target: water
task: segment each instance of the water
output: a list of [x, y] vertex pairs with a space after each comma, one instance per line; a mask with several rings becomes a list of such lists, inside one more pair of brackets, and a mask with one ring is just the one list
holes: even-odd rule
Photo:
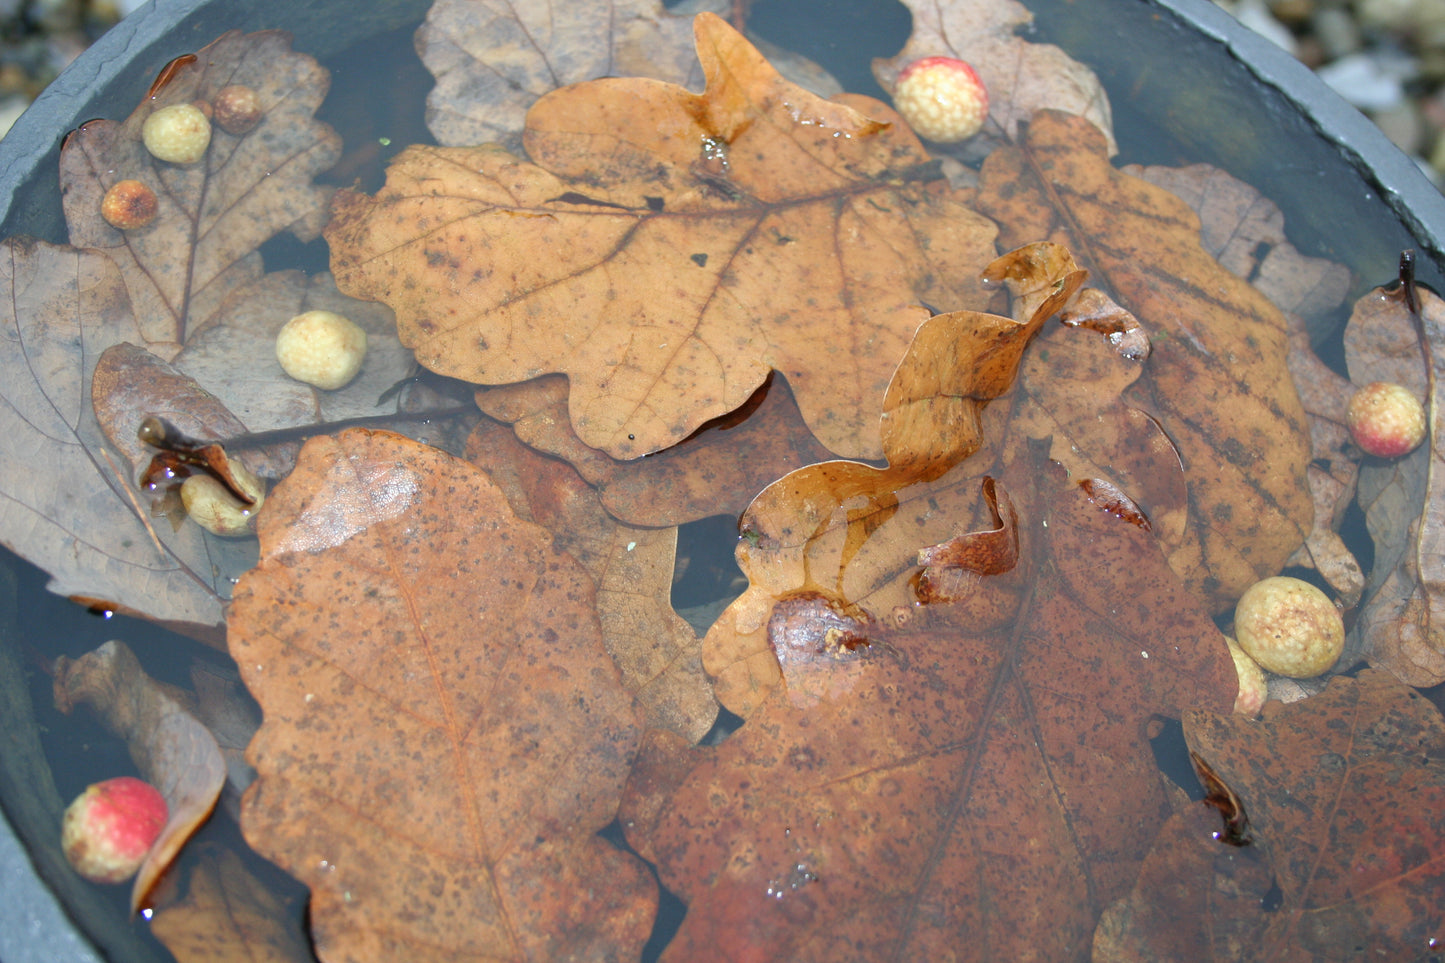
[[[1305, 253], [1343, 261], [1356, 272], [1356, 293], [1391, 277], [1400, 248], [1419, 244], [1382, 198], [1276, 94], [1240, 76], [1227, 52], [1162, 23], [1154, 7], [1124, 0], [1109, 7], [1039, 0], [1036, 39], [1057, 41], [1096, 69], [1111, 91], [1122, 162], [1177, 164], [1207, 159], [1254, 183], [1284, 209], [1290, 238]], [[85, 711], [65, 717], [51, 709], [48, 677], [38, 667], [60, 655], [79, 656], [110, 637], [127, 639], [153, 674], [182, 685], [194, 657], [225, 667], [225, 657], [144, 623], [99, 617], [42, 591], [44, 576], [12, 558], [18, 604], [10, 631], [35, 716], [33, 730], [49, 762], [57, 800], [68, 800], [99, 774], [131, 772], [125, 748], [96, 729]], [[430, 80], [411, 51], [411, 23], [382, 32], [341, 53], [336, 48], [383, 22], [352, 16], [350, 4], [340, 31], [312, 32], [320, 41], [297, 46], [326, 54], [333, 90], [320, 116], [344, 132], [348, 153], [332, 182], [372, 190], [380, 185], [386, 161], [407, 144], [432, 142], [420, 121]], [[751, 25], [764, 37], [818, 61], [851, 90], [879, 95], [866, 64], [897, 52], [908, 32], [907, 11], [891, 2], [763, 2], [754, 9]], [[118, 959], [162, 958], [165, 952], [127, 919], [123, 890], [78, 886], [53, 859], [52, 827], [25, 798], [34, 788], [9, 754], [0, 796], [12, 817], [23, 825], [51, 880], [76, 906], [85, 929]], [[714, 518], [685, 528], [679, 551], [692, 559], [688, 575], [674, 590], [674, 606], [685, 610], [717, 603], [739, 590], [729, 537], [732, 520]], [[169, 56], [204, 44], [224, 25], [256, 26], [251, 12], [224, 11], [184, 21], [172, 46], [131, 70], [123, 93], [101, 92], [106, 116], [123, 117], [145, 80]], [[23, 231], [62, 241], [51, 156], [5, 221], [4, 235]], [[328, 262], [324, 245], [279, 238], [263, 249], [267, 266], [323, 270]], [[682, 905], [667, 900], [646, 958], [654, 958], [681, 917]], [[1181, 753], [1177, 732], [1168, 729], [1155, 743], [1163, 765], [1177, 764]], [[777, 883], [780, 896], [807, 881], [812, 872], [802, 860]], [[1427, 257], [1421, 279], [1439, 288], [1441, 265]], [[1338, 341], [1330, 330], [1315, 332], [1327, 358]], [[721, 739], [739, 723], [735, 716], [720, 724], [713, 738]], [[1139, 42], [1138, 34], [1162, 31], [1169, 41]], [[304, 30], [312, 11], [288, 12]]]

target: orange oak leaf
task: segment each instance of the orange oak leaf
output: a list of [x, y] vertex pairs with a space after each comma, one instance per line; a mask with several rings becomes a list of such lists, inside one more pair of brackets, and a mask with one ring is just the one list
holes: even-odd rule
[[396, 160], [378, 197], [342, 193], [327, 231], [338, 286], [349, 295], [387, 302], [396, 311], [402, 339], [431, 370], [481, 384], [512, 383], [553, 371], [568, 374], [570, 417], [583, 443], [625, 459], [669, 447], [706, 421], [741, 406], [774, 368], [786, 375], [810, 430], [833, 452], [877, 457], [879, 402], [895, 362], [932, 304], [951, 309], [987, 307], [976, 273], [993, 257], [994, 227], [969, 208], [970, 193], [948, 189], [909, 132], [788, 84], [741, 36], [711, 14], [695, 18], [698, 53], [709, 84], [701, 96], [658, 81], [607, 79], [567, 87], [542, 97], [528, 113], [527, 163], [494, 148], [411, 148]]
[[294, 472], [272, 493], [259, 524], [263, 560], [237, 586], [228, 639], [244, 680], [263, 708], [264, 722], [247, 752], [259, 776], [243, 800], [242, 827], [250, 845], [311, 887], [311, 929], [322, 959], [437, 957], [498, 960], [635, 957], [651, 928], [656, 888], [641, 864], [595, 834], [613, 818], [640, 729], [635, 710], [601, 642], [592, 583], [575, 559], [554, 549], [548, 532], [513, 515], [500, 491], [477, 469], [440, 451], [391, 433], [354, 429], [306, 443]]
[[[1095, 283], [1138, 319], [1150, 336], [1152, 351], [1123, 400], [1155, 421], [1180, 454], [1186, 473], [1190, 524], [1180, 526], [1168, 549], [1174, 568], [1218, 610], [1227, 609], [1257, 579], [1275, 574], [1309, 533], [1314, 512], [1305, 471], [1311, 456], [1308, 424], [1287, 367], [1288, 337], [1284, 316], [1263, 294], [1219, 265], [1201, 246], [1199, 217], [1174, 195], [1111, 167], [1104, 135], [1085, 119], [1048, 110], [1036, 112], [1016, 146], [1000, 146], [983, 165], [978, 206], [998, 222], [1003, 241], [1050, 239], [1070, 246]], [[1098, 465], [1110, 462], [1101, 452], [1089, 455]]]
[[801, 591], [818, 591], [849, 606], [868, 606], [879, 618], [907, 608], [915, 598], [909, 581], [918, 548], [950, 539], [974, 514], [975, 471], [960, 466], [989, 441], [996, 449], [1002, 429], [986, 430], [992, 401], [1012, 390], [1029, 345], [1086, 279], [1065, 248], [1047, 242], [1027, 246], [997, 259], [984, 272], [989, 280], [1006, 282], [1015, 293], [1014, 318], [971, 312], [938, 315], [921, 326], [895, 373], [885, 396], [881, 432], [889, 462], [885, 468], [854, 461], [827, 461], [791, 472], [758, 494], [742, 517], [738, 558], [750, 585], [713, 625], [704, 643], [705, 664], [715, 680], [719, 701], [744, 717], [778, 680], [778, 666], [764, 635], [776, 601]]
[[[663, 960], [1087, 959], [1096, 914], [1127, 890], [1156, 830], [1170, 814], [1170, 796], [1147, 743], [1147, 720], [1200, 704], [1228, 712], [1236, 685], [1222, 636], [1169, 569], [1151, 534], [1038, 461], [1025, 459], [1005, 470], [990, 528], [950, 546], [947, 561], [972, 568], [972, 593], [959, 602], [918, 606], [903, 620], [842, 605], [820, 593], [799, 592], [778, 602], [767, 633], [784, 679], [718, 749], [684, 750], [666, 740], [650, 739], [623, 804], [629, 842], [657, 864], [663, 881], [688, 903], [688, 913]], [[997, 543], [1012, 540], [1018, 564], [1011, 568]]]

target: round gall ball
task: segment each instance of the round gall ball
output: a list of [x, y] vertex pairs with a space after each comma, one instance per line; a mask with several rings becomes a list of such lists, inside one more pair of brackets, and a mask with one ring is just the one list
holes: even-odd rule
[[62, 849], [71, 865], [83, 878], [97, 883], [121, 883], [136, 873], [167, 822], [168, 806], [160, 792], [144, 781], [131, 777], [118, 777], [91, 785], [69, 805], [62, 820]]
[[262, 118], [263, 111], [259, 95], [253, 88], [243, 85], [229, 85], [218, 91], [213, 99], [213, 121], [229, 134], [240, 136], [255, 128]]
[[1237, 604], [1235, 614], [1235, 636], [1241, 648], [1266, 671], [1295, 678], [1310, 678], [1327, 671], [1338, 661], [1344, 647], [1344, 626], [1339, 610], [1321, 590], [1307, 582], [1284, 575], [1261, 580], [1247, 589]]
[[106, 222], [118, 230], [135, 230], [146, 226], [152, 222], [158, 213], [158, 199], [154, 192], [139, 180], [127, 179], [113, 184], [103, 196], [101, 204], [101, 215]]
[[147, 150], [159, 160], [186, 166], [195, 163], [204, 157], [211, 138], [211, 123], [199, 108], [190, 104], [177, 104], [162, 108], [152, 113], [143, 124], [142, 137]]
[[293, 318], [279, 331], [276, 342], [276, 356], [283, 369], [292, 378], [317, 387], [329, 390], [341, 388], [353, 379], [362, 367], [367, 348], [367, 336], [364, 330], [345, 317], [326, 310], [311, 310]]
[[1373, 381], [1357, 391], [1352, 397], [1347, 410], [1347, 425], [1356, 444], [1368, 454], [1384, 458], [1397, 458], [1409, 453], [1423, 441], [1427, 432], [1427, 420], [1423, 405], [1410, 390], [1399, 384]]
[[988, 115], [988, 98], [986, 90], [974, 69], [966, 62], [948, 57], [936, 56], [921, 59], [910, 64], [899, 74], [893, 94], [894, 107], [920, 137], [939, 143], [956, 143], [971, 138], [980, 131]]

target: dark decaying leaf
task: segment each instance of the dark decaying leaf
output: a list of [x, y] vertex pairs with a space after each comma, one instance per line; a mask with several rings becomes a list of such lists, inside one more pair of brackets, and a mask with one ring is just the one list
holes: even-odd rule
[[294, 472], [273, 492], [259, 522], [263, 561], [240, 581], [231, 611], [229, 641], [244, 680], [263, 708], [264, 723], [247, 752], [259, 775], [243, 802], [242, 827], [250, 845], [311, 887], [310, 926], [322, 959], [447, 957], [452, 959], [527, 960], [635, 958], [652, 925], [656, 886], [640, 863], [595, 834], [613, 818], [641, 726], [601, 641], [593, 585], [577, 561], [553, 548], [548, 532], [513, 515], [500, 491], [476, 467], [391, 433], [354, 429], [306, 443]]
[[257, 878], [236, 853], [210, 842], [199, 845], [196, 861], [187, 878], [181, 895], [165, 892], [157, 893], [161, 903], [150, 921], [150, 930], [181, 963], [310, 963], [314, 958], [302, 927], [300, 907], [289, 906], [272, 891], [267, 881]]
[[[1034, 115], [1016, 146], [1001, 146], [983, 163], [978, 206], [998, 222], [1003, 244], [1050, 239], [1070, 246], [1094, 283], [1135, 316], [1151, 336], [1152, 353], [1122, 399], [1154, 420], [1180, 454], [1188, 487], [1188, 523], [1165, 541], [1174, 569], [1218, 610], [1227, 609], [1254, 580], [1276, 574], [1311, 529], [1313, 507], [1305, 474], [1310, 455], [1308, 424], [1287, 368], [1287, 327], [1283, 314], [1258, 291], [1222, 267], [1201, 247], [1199, 218], [1169, 192], [1115, 170], [1108, 161], [1108, 142], [1095, 126], [1077, 117], [1045, 109]], [[1085, 448], [1083, 454], [1099, 465], [1109, 465], [1110, 458]]]
[[896, 362], [931, 304], [947, 309], [988, 307], [976, 273], [993, 257], [994, 228], [970, 208], [971, 193], [948, 189], [913, 136], [880, 104], [869, 102], [865, 112], [817, 97], [784, 81], [744, 39], [715, 16], [700, 14], [695, 21], [699, 56], [710, 83], [701, 96], [658, 81], [607, 78], [546, 94], [528, 112], [527, 163], [495, 148], [411, 148], [395, 161], [377, 198], [343, 192], [326, 233], [338, 286], [349, 295], [385, 301], [396, 311], [402, 340], [433, 371], [482, 384], [513, 383], [554, 371], [568, 374], [571, 422], [583, 443], [624, 459], [667, 448], [703, 423], [742, 406], [774, 368], [786, 375], [807, 425], [827, 448], [847, 456], [878, 456], [879, 401]]
[[125, 741], [142, 776], [162, 793], [169, 807], [169, 819], [137, 874], [131, 893], [132, 910], [147, 904], [151, 891], [187, 840], [211, 814], [226, 778], [226, 765], [213, 735], [162, 685], [149, 677], [129, 648], [122, 642], [112, 640], [75, 661], [61, 656], [55, 664], [54, 692], [57, 708], [67, 713], [80, 703], [89, 704], [107, 728]]
[[[1401, 291], [1374, 290], [1357, 302], [1345, 332], [1346, 361], [1352, 380], [1360, 386], [1375, 380], [1399, 383], [1412, 390], [1426, 405], [1430, 423], [1426, 443], [1398, 461], [1362, 465], [1358, 496], [1375, 549], [1375, 560], [1363, 607], [1347, 645], [1347, 652], [1391, 673], [1406, 683], [1427, 687], [1445, 680], [1445, 521], [1438, 490], [1445, 478], [1440, 398], [1431, 398], [1417, 328]], [[1445, 302], [1428, 290], [1418, 289], [1420, 300], [1419, 320], [1432, 347], [1431, 356], [1437, 386], [1444, 372], [1437, 346], [1445, 343]]]
[[1244, 803], [1257, 845], [1245, 850], [1217, 845], [1208, 829], [1218, 830], [1218, 818], [1180, 814], [1160, 836], [1131, 895], [1111, 908], [1101, 924], [1094, 958], [1099, 961], [1324, 961], [1361, 959], [1428, 960], [1445, 922], [1445, 726], [1435, 706], [1385, 673], [1368, 669], [1355, 678], [1335, 678], [1321, 694], [1295, 704], [1267, 703], [1261, 721], [1198, 710], [1185, 715], [1185, 736]]
[[1172, 574], [1150, 533], [1102, 509], [1048, 466], [1026, 459], [1008, 468], [1000, 481], [999, 512], [1006, 520], [1017, 505], [1018, 566], [1006, 573], [981, 576], [964, 602], [915, 606], [903, 617], [861, 610], [814, 591], [778, 600], [767, 630], [784, 677], [718, 749], [685, 751], [670, 740], [649, 740], [623, 809], [629, 842], [657, 863], [663, 881], [688, 903], [688, 914], [663, 960], [1005, 959], [1086, 960], [1096, 914], [1126, 889], [1171, 804], [1147, 743], [1147, 720], [1204, 704], [1224, 713], [1234, 698], [1234, 672], [1218, 631]]
[[604, 510], [597, 493], [571, 466], [528, 449], [504, 426], [485, 421], [474, 429], [467, 445], [467, 459], [488, 473], [518, 517], [539, 524], [552, 533], [555, 547], [578, 559], [596, 584], [596, 608], [605, 647], [619, 670], [624, 688], [635, 697], [649, 727], [670, 729], [694, 743], [711, 729], [718, 708], [702, 666], [701, 643], [691, 626], [673, 610], [670, 602], [678, 534], [676, 528], [643, 528], [618, 522]]

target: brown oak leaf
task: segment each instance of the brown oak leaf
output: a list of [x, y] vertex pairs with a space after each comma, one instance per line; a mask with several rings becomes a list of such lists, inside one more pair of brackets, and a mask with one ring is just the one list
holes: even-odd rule
[[311, 930], [322, 959], [438, 957], [503, 960], [635, 957], [651, 928], [656, 888], [641, 864], [595, 834], [612, 819], [639, 733], [638, 717], [601, 642], [592, 583], [576, 560], [553, 548], [549, 532], [512, 514], [502, 493], [477, 469], [436, 449], [390, 433], [354, 429], [306, 443], [292, 474], [273, 493], [259, 523], [263, 561], [237, 585], [228, 639], [244, 680], [263, 708], [264, 722], [247, 753], [259, 776], [243, 801], [242, 828], [250, 845], [311, 887]]
[[[1087, 959], [1096, 914], [1127, 888], [1171, 802], [1145, 738], [1148, 718], [1202, 704], [1227, 712], [1236, 686], [1222, 636], [1169, 569], [1151, 534], [1036, 461], [1010, 467], [999, 486], [997, 514], [981, 538], [991, 544], [1010, 531], [1020, 563], [1006, 572], [990, 561], [964, 601], [915, 607], [904, 620], [845, 606], [821, 592], [800, 592], [777, 602], [767, 632], [784, 677], [720, 748], [690, 751], [654, 738], [640, 761], [622, 812], [630, 843], [656, 863], [663, 880], [688, 903], [688, 913], [663, 960]], [[999, 559], [991, 547], [975, 554]]]
[[809, 428], [829, 449], [846, 455], [877, 456], [879, 403], [894, 363], [928, 312], [919, 302], [955, 309], [988, 305], [975, 273], [993, 257], [994, 228], [935, 176], [920, 145], [903, 127], [870, 119], [850, 106], [823, 100], [787, 83], [742, 37], [713, 15], [695, 19], [698, 50], [709, 84], [701, 96], [658, 81], [611, 79], [575, 85], [544, 96], [529, 111], [525, 142], [532, 164], [492, 148], [411, 148], [397, 159], [376, 199], [344, 192], [327, 231], [337, 283], [346, 294], [384, 301], [396, 310], [402, 339], [431, 370], [483, 384], [511, 383], [554, 371], [568, 374], [570, 417], [583, 443], [624, 459], [667, 448], [706, 421], [741, 406], [775, 367], [787, 377]]
[[1000, 147], [984, 162], [978, 207], [998, 221], [1003, 242], [1051, 239], [1070, 246], [1095, 283], [1138, 319], [1150, 335], [1151, 354], [1123, 399], [1156, 421], [1182, 458], [1188, 485], [1189, 522], [1168, 549], [1174, 569], [1219, 611], [1229, 608], [1256, 579], [1276, 574], [1311, 529], [1313, 509], [1305, 471], [1311, 457], [1308, 424], [1287, 368], [1288, 344], [1285, 317], [1263, 294], [1219, 265], [1201, 246], [1199, 217], [1174, 195], [1111, 167], [1106, 139], [1091, 123], [1071, 115], [1046, 110], [1035, 113], [1017, 145]]
[[1261, 720], [1196, 709], [1184, 715], [1188, 743], [1240, 801], [1248, 818], [1254, 853], [1220, 845], [1210, 833], [1221, 828], [1217, 814], [1205, 825], [1192, 813], [1178, 816], [1156, 844], [1131, 895], [1106, 914], [1095, 943], [1096, 961], [1290, 961], [1358, 959], [1362, 950], [1384, 959], [1426, 959], [1445, 921], [1445, 721], [1426, 699], [1383, 672], [1365, 669], [1357, 678], [1335, 678], [1321, 694], [1293, 704], [1267, 703]]

